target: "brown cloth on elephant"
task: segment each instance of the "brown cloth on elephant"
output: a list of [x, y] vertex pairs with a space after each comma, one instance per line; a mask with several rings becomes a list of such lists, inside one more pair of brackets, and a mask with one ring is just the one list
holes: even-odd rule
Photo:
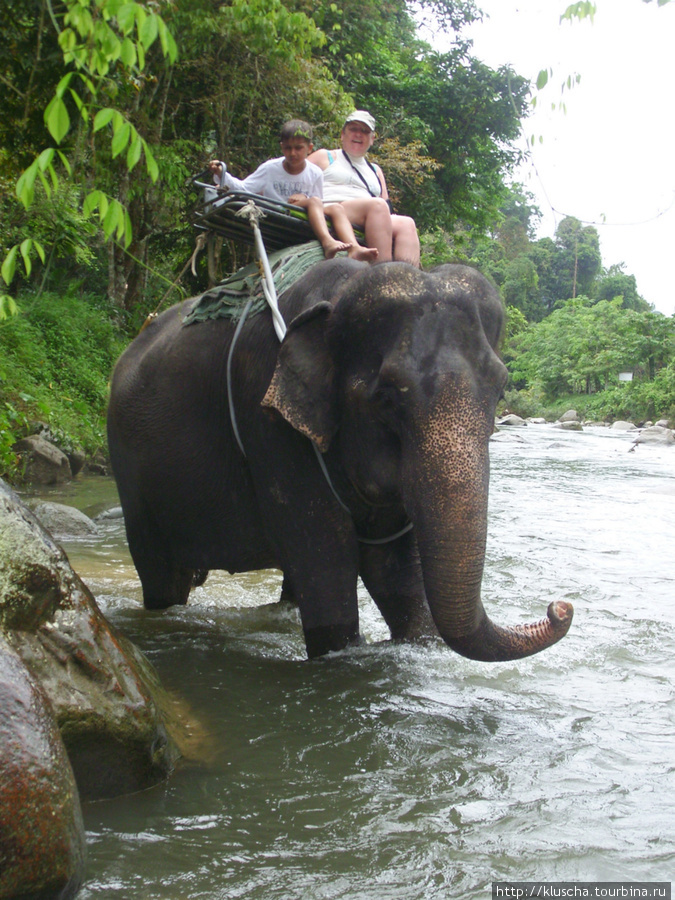
[[[201, 295], [183, 320], [183, 326], [222, 317], [234, 318], [239, 316], [246, 301], [253, 295], [254, 301], [249, 315], [263, 311], [267, 306], [262, 287], [260, 265], [257, 261], [240, 269], [228, 277], [218, 285]], [[318, 241], [310, 242], [270, 253], [268, 257], [276, 291], [279, 295], [288, 288], [313, 266], [324, 260], [324, 252]]]

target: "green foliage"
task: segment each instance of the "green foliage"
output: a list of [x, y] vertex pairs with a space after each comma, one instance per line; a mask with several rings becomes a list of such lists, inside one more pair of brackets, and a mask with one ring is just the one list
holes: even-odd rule
[[[562, 397], [585, 395], [596, 398], [585, 403], [590, 411], [610, 416], [623, 415], [631, 404], [631, 416], [643, 419], [666, 413], [675, 402], [673, 370], [675, 351], [675, 320], [650, 311], [637, 312], [623, 307], [621, 298], [594, 303], [584, 296], [568, 301], [541, 322], [507, 335], [504, 357], [514, 386], [526, 392], [535, 392], [544, 402], [551, 403]], [[629, 384], [619, 383], [618, 376], [621, 371], [632, 371], [635, 380]]]
[[105, 414], [110, 370], [127, 341], [120, 328], [119, 313], [108, 303], [102, 303], [100, 298], [81, 293], [74, 283], [66, 296], [46, 293], [40, 295], [22, 294], [19, 314], [0, 324], [0, 475], [11, 478], [15, 472], [16, 458], [10, 447], [38, 421], [45, 423], [52, 432], [81, 445], [91, 454], [105, 447]]
[[[60, 21], [50, 6], [50, 13], [66, 70], [55, 85], [54, 92], [43, 113], [44, 124], [55, 143], [60, 146], [72, 131], [79, 138], [89, 130], [93, 135], [110, 125], [112, 159], [126, 151], [125, 162], [130, 172], [144, 154], [149, 177], [156, 182], [158, 170], [150, 147], [131, 122], [119, 110], [109, 107], [100, 108], [101, 96], [118, 94], [118, 84], [111, 76], [122, 71], [124, 77], [138, 78], [145, 66], [146, 55], [157, 39], [163, 55], [171, 64], [177, 59], [176, 43], [159, 14], [150, 11], [141, 3], [111, 0], [65, 0]], [[61, 186], [61, 179], [55, 163], [60, 162], [68, 179], [72, 178], [73, 168], [67, 154], [52, 146], [39, 152], [16, 181], [16, 196], [27, 210], [34, 204], [38, 184], [48, 200]], [[86, 217], [96, 211], [106, 239], [114, 237], [128, 246], [131, 241], [131, 221], [123, 204], [117, 199], [108, 197], [99, 188], [83, 194], [83, 210]], [[34, 251], [44, 263], [45, 251], [37, 240], [28, 238], [10, 248], [2, 267], [2, 278], [8, 286], [15, 275], [17, 254], [21, 253], [28, 276], [32, 267], [31, 255]], [[37, 29], [38, 52], [33, 75], [37, 66], [44, 29], [43, 17]], [[5, 79], [12, 87], [21, 83], [20, 72], [15, 69]], [[73, 129], [70, 109], [79, 113], [79, 128]], [[23, 116], [27, 119], [27, 104]]]
[[650, 308], [647, 303], [638, 293], [635, 276], [625, 273], [623, 264], [616, 264], [611, 266], [598, 277], [594, 291], [595, 297], [599, 300], [609, 300], [621, 297], [623, 308], [646, 311]]

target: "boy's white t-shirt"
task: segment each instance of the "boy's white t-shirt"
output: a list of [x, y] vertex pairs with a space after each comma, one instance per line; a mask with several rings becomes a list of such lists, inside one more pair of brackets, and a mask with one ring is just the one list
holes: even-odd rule
[[323, 198], [323, 171], [316, 164], [306, 161], [303, 171], [296, 175], [289, 174], [283, 167], [284, 156], [265, 161], [252, 173], [244, 179], [237, 179], [228, 172], [223, 170], [220, 180], [214, 174], [214, 182], [231, 190], [259, 194], [271, 199], [286, 203], [293, 194], [304, 194], [310, 197]]

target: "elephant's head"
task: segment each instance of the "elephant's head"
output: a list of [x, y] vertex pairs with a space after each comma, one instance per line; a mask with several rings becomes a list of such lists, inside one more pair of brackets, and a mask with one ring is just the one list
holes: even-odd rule
[[506, 382], [506, 369], [495, 352], [504, 320], [498, 294], [478, 272], [463, 266], [443, 266], [428, 274], [401, 263], [391, 263], [365, 269], [349, 279], [335, 302], [321, 302], [294, 319], [280, 349], [274, 377], [263, 403], [277, 409], [291, 425], [312, 439], [323, 452], [338, 441], [344, 472], [360, 495], [374, 504], [400, 502], [414, 526], [428, 602], [440, 635], [456, 652], [478, 660], [510, 660], [533, 654], [560, 640], [570, 627], [573, 607], [563, 602], [550, 603], [547, 618], [535, 624], [504, 628], [492, 624], [481, 603], [481, 588], [486, 540], [489, 469], [488, 441], [493, 430], [496, 405]]

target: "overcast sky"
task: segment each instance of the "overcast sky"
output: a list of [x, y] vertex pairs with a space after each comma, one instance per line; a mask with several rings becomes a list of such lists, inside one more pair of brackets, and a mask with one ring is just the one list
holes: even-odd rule
[[[554, 69], [548, 87], [539, 93], [536, 110], [525, 124], [524, 135], [537, 137], [528, 163], [518, 177], [534, 195], [543, 215], [538, 237], [553, 236], [557, 224], [568, 214], [597, 227], [604, 266], [625, 262], [625, 272], [635, 275], [639, 293], [659, 311], [671, 316], [675, 309], [675, 0], [663, 7], [637, 0], [596, 0], [598, 11], [593, 21], [558, 22], [570, 0], [476, 0], [489, 18], [471, 28], [474, 54], [494, 68], [510, 62], [517, 73], [535, 81], [540, 68]], [[561, 92], [562, 82], [578, 71], [582, 80], [570, 91]], [[567, 113], [550, 108], [564, 100]]]

